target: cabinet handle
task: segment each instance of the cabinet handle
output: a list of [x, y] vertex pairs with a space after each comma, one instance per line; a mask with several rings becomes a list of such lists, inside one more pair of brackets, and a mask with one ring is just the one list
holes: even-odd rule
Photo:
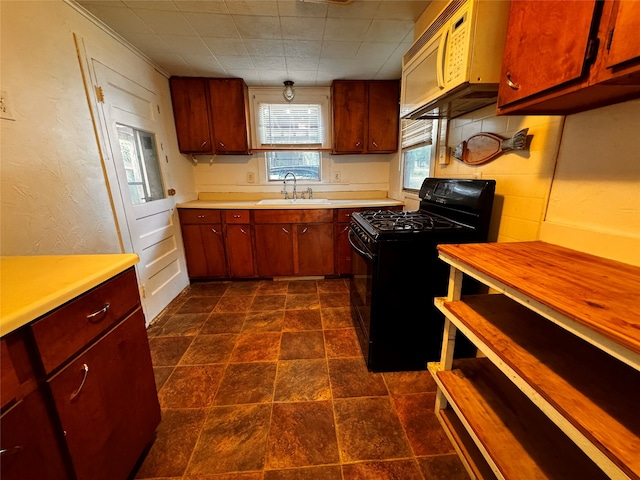
[[377, 148], [378, 146], [378, 144], [374, 141], [372, 141], [372, 145]]
[[226, 147], [224, 143], [223, 142], [219, 142], [219, 146], [223, 149], [227, 148]]
[[289, 231], [283, 227], [282, 226], [282, 230], [287, 234], [289, 234]]
[[241, 233], [245, 234], [246, 236], [247, 234], [247, 233], [244, 228], [240, 228]]
[[237, 214], [233, 215], [233, 218], [241, 218], [241, 215]]
[[204, 141], [203, 143], [202, 141], [201, 148], [205, 147], [208, 142], [206, 141]]
[[359, 141], [355, 143], [356, 148], [357, 147], [360, 147], [362, 143]]
[[70, 399], [70, 400], [74, 400], [80, 393], [86, 381], [89, 369], [88, 365], [86, 363], [84, 364], [83, 365], [83, 378], [81, 383], [77, 390], [71, 394]]
[[215, 228], [211, 228], [212, 232], [216, 234], [220, 234], [219, 233]]
[[20, 446], [15, 446], [13, 447], [0, 449], [0, 456], [11, 455], [19, 453], [22, 449], [24, 447]]
[[308, 229], [307, 227], [304, 227], [302, 231], [302, 235], [303, 234], [307, 233]]
[[107, 312], [107, 311], [110, 307], [110, 303], [107, 303], [103, 308], [91, 314], [87, 315], [87, 320], [91, 322], [94, 322], [94, 318], [95, 318]]
[[206, 215], [197, 215], [197, 218], [206, 218]]
[[348, 225], [344, 227], [341, 233], [346, 233], [349, 229], [350, 228]]
[[513, 82], [512, 82], [511, 78], [510, 73], [507, 73], [506, 78], [506, 82], [509, 87], [515, 90], [519, 90], [520, 89], [520, 85]]

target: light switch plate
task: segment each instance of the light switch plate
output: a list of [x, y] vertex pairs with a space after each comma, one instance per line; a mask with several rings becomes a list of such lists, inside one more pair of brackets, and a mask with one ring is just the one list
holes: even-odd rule
[[341, 182], [341, 172], [339, 171], [334, 171], [333, 174], [333, 182]]
[[250, 171], [251, 172], [247, 172], [247, 183], [255, 183], [255, 173]]

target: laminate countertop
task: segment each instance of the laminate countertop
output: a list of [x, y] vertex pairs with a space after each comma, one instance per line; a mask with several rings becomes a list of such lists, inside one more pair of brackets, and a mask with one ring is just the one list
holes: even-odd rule
[[405, 204], [401, 201], [387, 198], [381, 199], [336, 199], [317, 198], [313, 199], [286, 200], [282, 199], [246, 200], [197, 200], [176, 204], [177, 208], [190, 209], [324, 209], [347, 208], [382, 208], [392, 206], [401, 206]]
[[0, 256], [0, 335], [4, 336], [95, 287], [137, 263], [139, 259], [136, 254], [98, 254], [92, 255], [13, 256]]

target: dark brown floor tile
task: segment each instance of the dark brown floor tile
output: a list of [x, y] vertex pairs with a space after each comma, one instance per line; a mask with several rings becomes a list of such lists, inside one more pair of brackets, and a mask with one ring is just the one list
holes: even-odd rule
[[459, 458], [455, 453], [450, 455], [441, 455], [418, 458], [418, 462], [425, 479], [430, 480], [469, 480], [469, 477]]
[[331, 398], [327, 365], [325, 359], [308, 359], [304, 360], [287, 360], [278, 362], [278, 367], [275, 386], [274, 402], [293, 402], [327, 400]]
[[346, 464], [360, 460], [378, 460], [410, 457], [412, 453], [402, 428], [389, 397], [366, 397], [364, 398], [338, 399], [333, 402], [336, 415], [336, 428], [339, 440], [341, 461]]
[[259, 362], [257, 363], [229, 364], [226, 369], [221, 383], [215, 398], [215, 405], [223, 405], [272, 402], [276, 372], [276, 363]]
[[223, 296], [227, 289], [232, 283], [226, 282], [192, 282], [188, 290], [188, 294], [191, 296]]
[[185, 352], [194, 339], [193, 337], [173, 336], [175, 337], [157, 337], [149, 339], [149, 344], [151, 352], [152, 364], [157, 367], [162, 366], [176, 366]]
[[229, 360], [230, 362], [241, 363], [265, 361], [277, 361], [280, 348], [280, 340], [281, 336], [280, 332], [247, 332], [239, 334]]
[[318, 295], [315, 293], [304, 293], [302, 294], [287, 294], [286, 299], [286, 309], [289, 310], [312, 309], [316, 309], [320, 308], [320, 305]]
[[350, 307], [350, 297], [348, 292], [335, 292], [331, 293], [319, 293], [320, 304], [321, 308], [327, 308]]
[[351, 312], [349, 307], [340, 307], [336, 308], [322, 308], [321, 312], [323, 328], [328, 329], [353, 328], [354, 326], [351, 316]]
[[331, 403], [327, 401], [317, 402], [287, 403], [277, 403], [273, 404], [271, 425], [269, 435], [266, 465], [268, 469], [277, 469], [338, 463], [339, 457]]
[[214, 313], [209, 316], [202, 327], [200, 334], [236, 333], [240, 332], [245, 321], [247, 314], [243, 312], [237, 313], [229, 312], [227, 313]]
[[334, 398], [356, 397], [369, 396], [376, 396], [389, 395], [381, 373], [373, 373], [368, 371], [362, 357], [356, 358], [346, 358], [336, 359], [330, 358], [328, 361], [330, 379]]
[[153, 369], [156, 386], [156, 390], [159, 391], [162, 387], [173, 371], [174, 367], [155, 367], [154, 365]]
[[[192, 475], [185, 476], [175, 480], [263, 480], [263, 472], [248, 472], [246, 473], [230, 473], [207, 475], [200, 475], [190, 476]], [[174, 480], [172, 479], [157, 479], [160, 480]]]
[[351, 357], [362, 357], [361, 351], [357, 336], [354, 328], [344, 328], [346, 329], [324, 330], [325, 344], [328, 358]]
[[206, 364], [223, 363], [228, 361], [238, 336], [237, 334], [219, 334], [207, 335], [201, 334], [195, 337], [195, 338], [190, 346], [182, 357], [179, 365], [195, 365]]
[[207, 411], [203, 409], [180, 409], [174, 410], [170, 409], [162, 411], [162, 419], [157, 429], [156, 439], [135, 477], [137, 479], [181, 476], [184, 472], [206, 418]]
[[324, 340], [323, 333], [320, 329], [315, 331], [283, 332], [282, 336], [280, 352], [280, 360], [320, 358], [325, 358]]
[[342, 480], [340, 466], [336, 465], [331, 466], [310, 467], [302, 468], [298, 468], [283, 470], [276, 470], [266, 471], [264, 475], [264, 480]]
[[250, 308], [251, 311], [278, 310], [284, 310], [285, 305], [286, 295], [282, 294], [283, 295], [256, 295], [254, 298]]
[[404, 428], [415, 456], [421, 456], [454, 453], [453, 446], [444, 432], [434, 412], [435, 393], [424, 393], [392, 397], [400, 421]]
[[354, 464], [342, 465], [343, 480], [423, 480], [418, 463], [414, 460], [397, 460], [393, 461], [371, 462], [366, 462]]
[[221, 297], [215, 296], [216, 297], [202, 296], [192, 296], [188, 298], [176, 312], [177, 314], [198, 313], [211, 313]]
[[249, 295], [226, 295], [221, 297], [214, 309], [214, 313], [235, 312], [245, 312], [249, 310], [254, 297]]
[[245, 471], [260, 470], [264, 467], [265, 456], [269, 426], [271, 405], [237, 405], [211, 408], [197, 445], [187, 469], [187, 475], [199, 475]]
[[329, 279], [319, 280], [317, 283], [319, 293], [340, 292], [349, 292], [349, 287], [348, 280], [340, 278], [341, 279]]
[[415, 393], [430, 393], [436, 391], [436, 385], [431, 373], [427, 370], [421, 371], [397, 372], [385, 372], [383, 375], [389, 390], [392, 395], [401, 395]]
[[295, 331], [306, 330], [321, 330], [322, 326], [320, 310], [289, 310], [285, 311], [283, 330]]
[[156, 337], [163, 336], [193, 336], [199, 333], [208, 316], [206, 313], [191, 313], [187, 314], [174, 314], [164, 325], [157, 334]]
[[315, 280], [300, 280], [298, 281], [290, 281], [288, 287], [287, 294], [302, 294], [317, 293], [317, 284]]
[[288, 281], [261, 281], [256, 292], [256, 295], [275, 294], [286, 294], [288, 289]]
[[265, 332], [269, 331], [274, 332], [281, 332], [284, 321], [284, 311], [267, 311], [265, 312], [251, 312], [247, 314], [242, 330], [244, 332]]
[[188, 366], [185, 367], [181, 366], [176, 367], [162, 388], [159, 392], [158, 397], [162, 408], [203, 408], [212, 405], [215, 394], [223, 374], [224, 366], [219, 364], [214, 365]]
[[229, 286], [225, 292], [225, 296], [254, 296], [259, 287], [261, 282], [257, 281], [247, 281], [245, 282], [232, 282]]

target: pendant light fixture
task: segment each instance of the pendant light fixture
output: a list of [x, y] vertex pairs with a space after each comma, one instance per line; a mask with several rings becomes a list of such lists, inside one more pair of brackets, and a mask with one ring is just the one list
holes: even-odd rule
[[283, 97], [287, 102], [291, 102], [294, 98], [295, 94], [295, 90], [293, 86], [295, 82], [291, 81], [287, 80], [288, 81], [284, 81]]

